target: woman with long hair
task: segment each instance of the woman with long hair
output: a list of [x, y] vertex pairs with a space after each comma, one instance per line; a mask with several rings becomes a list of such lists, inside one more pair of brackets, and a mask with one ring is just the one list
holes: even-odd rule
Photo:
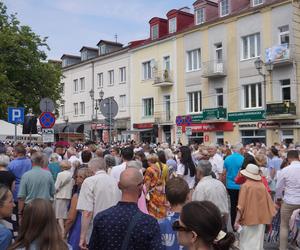
[[35, 199], [28, 204], [24, 209], [23, 218], [22, 225], [21, 223], [19, 234], [14, 244], [9, 248], [10, 250], [22, 248], [29, 249], [50, 250], [66, 250], [71, 249], [63, 239], [58, 225], [56, 221], [55, 214], [52, 205], [49, 201], [42, 199]]
[[190, 148], [187, 146], [184, 146], [180, 147], [178, 155], [179, 163], [177, 167], [177, 172], [176, 172], [179, 177], [183, 177], [187, 182], [189, 186], [190, 189], [193, 189], [195, 184], [195, 176], [196, 170], [195, 165], [193, 161]]
[[157, 153], [158, 159], [159, 159], [158, 164], [162, 171], [162, 177], [165, 184], [167, 183], [165, 182], [167, 182], [169, 178], [168, 167], [166, 164], [166, 156], [164, 151], [163, 150], [159, 150]]
[[140, 151], [136, 151], [138, 152], [135, 152], [135, 160], [140, 161], [142, 164], [144, 170], [143, 172], [149, 167], [146, 156], [145, 156], [144, 152]]
[[158, 219], [165, 218], [167, 210], [166, 207], [165, 183], [162, 174], [162, 170], [158, 164], [159, 160], [157, 154], [149, 154], [147, 158], [149, 166], [146, 171], [144, 175], [144, 184], [146, 188], [146, 193], [147, 207], [149, 214]]
[[7, 249], [7, 248], [10, 244], [13, 236], [11, 231], [4, 225], [4, 221], [2, 221], [3, 218], [7, 218], [11, 216], [15, 205], [14, 204], [12, 192], [10, 190], [6, 185], [0, 184], [0, 249]]
[[173, 223], [173, 230], [178, 232], [177, 237], [179, 244], [185, 247], [189, 250], [229, 250], [232, 246], [235, 241], [234, 233], [226, 233], [222, 231], [222, 219], [220, 210], [211, 202], [207, 201], [193, 201], [186, 204], [183, 208], [180, 215], [180, 220]]

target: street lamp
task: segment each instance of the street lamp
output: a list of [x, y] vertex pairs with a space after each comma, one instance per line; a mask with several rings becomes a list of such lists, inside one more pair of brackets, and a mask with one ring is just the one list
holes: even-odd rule
[[[266, 85], [266, 73], [262, 73], [263, 66], [267, 72], [268, 72], [270, 76], [273, 70], [273, 66], [274, 66], [272, 61], [267, 61], [269, 62], [264, 63], [262, 59], [258, 58], [254, 61], [254, 63], [255, 67], [259, 74], [259, 75], [263, 76], [264, 95], [264, 104], [265, 116], [266, 118], [264, 119], [267, 119], [266, 115], [267, 109], [267, 105], [266, 94], [267, 90]], [[267, 142], [267, 127], [266, 129], [266, 144]]]
[[[96, 122], [95, 130], [94, 132], [96, 141], [97, 139], [96, 132], [97, 128], [98, 116], [98, 111], [100, 108], [100, 104], [103, 99], [104, 95], [104, 93], [103, 89], [100, 90], [99, 95], [100, 99], [95, 99], [95, 93], [93, 89], [91, 89], [89, 93], [90, 93], [90, 96], [92, 100], [92, 107], [93, 109], [92, 120], [95, 120]], [[95, 110], [95, 117], [94, 114], [94, 108]]]

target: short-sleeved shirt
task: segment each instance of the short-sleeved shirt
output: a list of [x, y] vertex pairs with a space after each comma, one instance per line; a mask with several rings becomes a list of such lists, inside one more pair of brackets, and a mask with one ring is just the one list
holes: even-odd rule
[[100, 213], [95, 217], [93, 230], [89, 245], [89, 250], [95, 250], [99, 249], [104, 250], [121, 249], [122, 244], [129, 224], [133, 217], [137, 212], [141, 213], [141, 217], [137, 221], [130, 235], [129, 244], [127, 248], [129, 250], [159, 250], [163, 249], [161, 242], [161, 238], [159, 226], [157, 220], [151, 216], [140, 212], [136, 203], [128, 202], [119, 202], [118, 204]]
[[61, 173], [61, 168], [59, 164], [59, 162], [51, 162], [53, 163], [49, 163], [48, 168], [51, 173], [55, 183], [57, 176], [60, 171]]
[[158, 221], [159, 223], [161, 235], [162, 245], [163, 245], [165, 250], [184, 250], [187, 248], [183, 248], [185, 247], [179, 245], [177, 239], [177, 232], [173, 231], [172, 226], [175, 221], [179, 220], [180, 214], [178, 213], [170, 212], [165, 219], [162, 219]]
[[0, 171], [0, 183], [6, 185], [10, 190], [12, 186], [12, 185], [15, 180], [15, 177], [11, 172], [7, 171]]
[[0, 249], [8, 249], [9, 245], [10, 246], [12, 239], [12, 232], [8, 229], [2, 224], [0, 222]]
[[240, 189], [240, 185], [236, 184], [234, 180], [242, 166], [244, 159], [244, 158], [241, 154], [237, 153], [233, 153], [227, 157], [226, 158], [224, 162], [224, 167], [226, 170], [226, 185], [227, 189], [231, 189], [238, 190]]
[[25, 204], [27, 204], [32, 200], [38, 198], [40, 198], [48, 200], [53, 200], [53, 199], [55, 192], [54, 182], [51, 174], [49, 171], [43, 170], [41, 167], [35, 166], [32, 169], [24, 174], [21, 180], [20, 187], [18, 195], [18, 198], [22, 198], [25, 199]]
[[15, 185], [15, 189], [13, 192], [14, 200], [17, 201], [18, 191], [19, 193], [19, 187], [21, 180], [22, 176], [28, 171], [32, 169], [31, 159], [24, 157], [19, 157], [21, 158], [17, 158], [9, 163], [8, 168], [9, 171], [15, 176], [16, 180]]
[[183, 178], [188, 184], [190, 189], [192, 189], [194, 187], [195, 183], [195, 176], [190, 176], [190, 172], [189, 168], [188, 171], [187, 175], [184, 175], [185, 167], [184, 165], [180, 163], [177, 167], [177, 169], [176, 173], [183, 176]]

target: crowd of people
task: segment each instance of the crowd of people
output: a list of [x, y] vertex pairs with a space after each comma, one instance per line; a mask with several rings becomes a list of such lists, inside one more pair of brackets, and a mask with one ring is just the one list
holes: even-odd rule
[[300, 164], [299, 146], [291, 144], [287, 145], [275, 143], [270, 148], [260, 143], [245, 145], [238, 143], [232, 146], [228, 143], [222, 146], [193, 144], [186, 146], [179, 144], [117, 143], [111, 146], [90, 141], [84, 144], [74, 143], [68, 147], [60, 144], [35, 145], [0, 143], [0, 249], [60, 250], [69, 249], [102, 249], [107, 250], [116, 249], [159, 249], [224, 250], [228, 249], [261, 250], [266, 242], [278, 244], [280, 250], [286, 250], [290, 247], [300, 247]]

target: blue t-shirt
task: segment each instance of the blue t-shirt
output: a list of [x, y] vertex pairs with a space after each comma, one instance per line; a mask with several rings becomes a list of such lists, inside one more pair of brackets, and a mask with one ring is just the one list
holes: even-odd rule
[[167, 217], [164, 219], [159, 220], [159, 224], [161, 233], [162, 244], [166, 250], [184, 250], [187, 248], [183, 248], [185, 247], [179, 245], [177, 239], [177, 234], [172, 228], [172, 223], [173, 225], [174, 221], [179, 220], [180, 215], [181, 214], [172, 212], [173, 213], [169, 213]]
[[232, 155], [227, 156], [224, 162], [224, 166], [226, 170], [226, 185], [227, 189], [231, 189], [238, 190], [240, 189], [240, 185], [236, 184], [234, 180], [242, 166], [244, 159], [244, 158], [241, 154], [237, 153], [233, 153]]
[[6, 249], [10, 246], [12, 239], [12, 232], [4, 226], [5, 225], [0, 224], [0, 249]]

